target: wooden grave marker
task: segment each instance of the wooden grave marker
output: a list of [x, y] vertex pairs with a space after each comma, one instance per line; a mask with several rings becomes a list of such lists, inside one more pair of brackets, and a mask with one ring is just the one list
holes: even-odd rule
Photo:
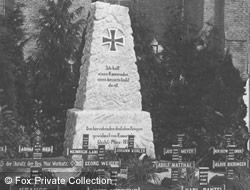
[[225, 149], [213, 149], [213, 153], [214, 155], [219, 154], [226, 154], [226, 161], [214, 161], [213, 159], [213, 168], [225, 168], [226, 170], [226, 178], [229, 179], [233, 179], [234, 172], [234, 168], [237, 167], [248, 167], [249, 165], [249, 164], [248, 160], [236, 161], [235, 158], [235, 154], [243, 154], [244, 149], [239, 149], [233, 142], [233, 138], [231, 134], [227, 134], [229, 135], [226, 135], [226, 142], [227, 144]]
[[[112, 181], [112, 189], [117, 186], [118, 176], [118, 169], [120, 168], [121, 164], [121, 160], [106, 160], [105, 157], [105, 145], [98, 145], [98, 159], [96, 160], [84, 160], [83, 165], [83, 167], [91, 167], [98, 168], [97, 171], [98, 175], [100, 178], [104, 178], [105, 176], [105, 167], [110, 167], [111, 169], [110, 174], [110, 178]], [[104, 189], [106, 188], [95, 188], [93, 189], [99, 190]], [[92, 188], [88, 187], [89, 190], [92, 189]]]
[[136, 154], [145, 154], [146, 152], [146, 148], [134, 148], [134, 140], [135, 136], [133, 135], [128, 135], [128, 147], [126, 148], [117, 148], [115, 149], [115, 153], [121, 153]]
[[[112, 180], [112, 188], [108, 188], [114, 190], [117, 185], [118, 178], [119, 174], [118, 171], [121, 165], [121, 161], [119, 160], [105, 160], [105, 145], [98, 145], [98, 149], [88, 149], [88, 144], [89, 139], [87, 134], [83, 134], [83, 148], [81, 149], [71, 149], [67, 148], [67, 155], [98, 155], [98, 159], [96, 160], [89, 160], [87, 159], [83, 161], [83, 167], [88, 168], [98, 168], [97, 172], [99, 177], [102, 178], [104, 177], [105, 167], [111, 167], [110, 177]], [[122, 148], [116, 149], [116, 152], [123, 153], [129, 153], [133, 154], [138, 153], [146, 153], [146, 149], [144, 148], [134, 148], [134, 135], [130, 135], [129, 137], [128, 135], [128, 148]], [[139, 188], [131, 188], [131, 189], [139, 190]], [[88, 189], [93, 189], [89, 187], [88, 187]], [[99, 189], [97, 188], [93, 188], [97, 190]], [[123, 188], [118, 188], [122, 190]], [[102, 188], [100, 189], [104, 189], [106, 188]], [[127, 189], [125, 187], [124, 190]]]
[[199, 167], [199, 186], [197, 187], [188, 187], [182, 186], [182, 190], [226, 190], [225, 187], [225, 185], [217, 186], [213, 186], [209, 185], [208, 180], [208, 172], [209, 168], [207, 167]]
[[98, 153], [98, 149], [90, 149], [88, 148], [89, 142], [89, 135], [87, 134], [83, 134], [83, 138], [82, 149], [71, 149], [67, 148], [67, 156], [70, 155], [97, 155]]
[[179, 168], [194, 168], [195, 166], [195, 162], [193, 161], [183, 161], [182, 156], [183, 155], [196, 154], [196, 148], [183, 148], [183, 139], [184, 135], [182, 134], [178, 134], [177, 137], [178, 144], [176, 145], [172, 145], [172, 149], [166, 148], [164, 148], [163, 155], [170, 154], [172, 155], [172, 163], [171, 161], [163, 162], [159, 162], [155, 163], [155, 167], [158, 168], [170, 168], [172, 169], [171, 173], [171, 177], [172, 181], [178, 181], [179, 177]]
[[120, 168], [121, 164], [121, 161], [119, 160], [106, 160], [105, 157], [105, 145], [98, 145], [98, 149], [90, 149], [88, 148], [89, 142], [89, 136], [88, 134], [84, 134], [83, 137], [83, 142], [82, 149], [71, 149], [67, 148], [67, 155], [87, 155], [85, 156], [92, 155], [97, 155], [99, 159], [95, 160], [90, 160], [86, 158], [83, 162], [83, 167], [86, 168], [97, 168], [97, 173], [100, 178], [104, 178], [105, 176], [105, 167], [111, 167], [112, 169], [110, 174], [112, 179], [112, 185], [115, 186], [117, 185], [117, 169]]
[[33, 152], [33, 156], [32, 158], [10, 159], [5, 159], [1, 160], [0, 165], [0, 167], [7, 168], [30, 168], [30, 176], [31, 182], [33, 187], [29, 186], [25, 187], [24, 186], [20, 187], [26, 189], [24, 188], [32, 189], [38, 185], [40, 184], [34, 184], [35, 180], [35, 177], [39, 177], [41, 176], [42, 168], [71, 168], [75, 166], [76, 164], [74, 160], [61, 158], [57, 159], [46, 158], [42, 158], [42, 153], [45, 152], [53, 152], [53, 148], [51, 147], [42, 147], [42, 135], [41, 130], [37, 129], [34, 134], [34, 138], [33, 147], [23, 147], [19, 146], [19, 153], [24, 152]]
[[67, 148], [67, 155], [96, 155], [98, 156], [98, 160], [91, 160], [85, 159], [83, 162], [83, 167], [102, 167], [109, 166], [115, 168], [121, 167], [120, 166], [120, 161], [114, 160], [105, 160], [105, 145], [98, 145], [98, 149], [88, 149], [89, 134], [84, 134], [83, 137], [83, 148], [81, 149], [71, 149]]
[[112, 168], [119, 168], [121, 164], [121, 161], [119, 160], [106, 160], [105, 157], [105, 145], [98, 145], [98, 160], [84, 160], [83, 165], [83, 167], [103, 167], [108, 166]]
[[[135, 148], [134, 146], [134, 142], [135, 136], [133, 135], [128, 135], [128, 147], [126, 148], [117, 148], [115, 149], [115, 153], [128, 154], [146, 154], [146, 148]], [[117, 173], [117, 176], [121, 178], [127, 179], [128, 177], [128, 168], [124, 169], [125, 168], [121, 169], [120, 168], [120, 173]]]
[[34, 146], [23, 146], [19, 145], [19, 153], [26, 152], [33, 152], [33, 159], [41, 159], [42, 157], [42, 153], [53, 153], [53, 146], [45, 147], [42, 146], [43, 140], [42, 141], [43, 136], [40, 130], [38, 129], [37, 129], [34, 134], [33, 145]]

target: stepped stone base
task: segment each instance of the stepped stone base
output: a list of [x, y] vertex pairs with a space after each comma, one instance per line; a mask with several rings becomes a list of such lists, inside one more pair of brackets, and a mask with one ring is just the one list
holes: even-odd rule
[[64, 150], [68, 148], [78, 149], [82, 148], [83, 140], [83, 134], [89, 134], [89, 148], [96, 149], [98, 145], [106, 145], [106, 149], [114, 150], [116, 148], [124, 148], [128, 146], [127, 141], [129, 135], [135, 135], [135, 148], [146, 148], [147, 154], [150, 158], [155, 158], [154, 146], [153, 141], [153, 137], [150, 114], [148, 112], [140, 111], [117, 111], [89, 110], [69, 109], [67, 115], [67, 119], [65, 135]]

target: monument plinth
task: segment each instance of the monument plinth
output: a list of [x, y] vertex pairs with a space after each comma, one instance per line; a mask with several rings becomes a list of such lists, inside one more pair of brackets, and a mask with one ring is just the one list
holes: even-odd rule
[[65, 137], [66, 140], [64, 144], [65, 148], [82, 148], [82, 144], [83, 134], [89, 134], [89, 148], [97, 148], [98, 145], [106, 145], [106, 149], [124, 148], [128, 146], [128, 135], [135, 135], [135, 148], [146, 148], [147, 155], [153, 158], [155, 157], [152, 128], [150, 114], [147, 112], [142, 111], [139, 77], [136, 64], [136, 60], [130, 20], [128, 13], [128, 8], [117, 5], [111, 5], [107, 3], [97, 2], [92, 4], [91, 13], [88, 24], [85, 47], [83, 54], [80, 79], [74, 109], [68, 110]]

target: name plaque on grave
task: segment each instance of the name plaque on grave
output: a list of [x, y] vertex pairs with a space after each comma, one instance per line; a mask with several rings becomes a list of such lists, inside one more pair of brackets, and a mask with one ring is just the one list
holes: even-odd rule
[[100, 160], [102, 161], [98, 160], [86, 160], [88, 161], [84, 161], [84, 167], [96, 167], [103, 166], [101, 167], [109, 166], [115, 168], [119, 168], [121, 165], [121, 161], [117, 160], [118, 161], [112, 160]]
[[69, 150], [68, 154], [73, 154], [71, 155], [78, 154], [83, 154], [81, 155], [87, 154], [91, 155], [92, 153], [92, 155], [97, 154], [98, 154], [98, 150], [96, 149], [90, 149], [86, 150], [82, 149], [72, 149], [70, 150]]
[[[183, 154], [196, 154], [196, 148], [182, 148], [181, 150], [180, 148], [180, 153]], [[173, 153], [173, 149], [168, 148], [164, 148], [163, 151], [164, 156], [166, 154], [172, 154]]]
[[161, 168], [194, 168], [195, 166], [195, 162], [193, 161], [188, 162], [184, 161], [180, 162], [164, 161], [160, 162], [159, 160], [159, 162], [155, 162], [154, 165], [156, 169]]
[[142, 153], [140, 154], [145, 153], [146, 153], [146, 149], [142, 148], [136, 148], [132, 149], [128, 148], [117, 148], [116, 151], [116, 153]]
[[[33, 148], [37, 148], [35, 147], [23, 146], [19, 146], [19, 152], [33, 152], [34, 150], [38, 150]], [[41, 147], [41, 151], [45, 153], [52, 153], [53, 151], [53, 146], [49, 146], [51, 147]], [[40, 145], [39, 148], [40, 150]]]
[[228, 162], [224, 161], [213, 161], [213, 168], [228, 167], [248, 167], [249, 163], [248, 165], [248, 161], [226, 161]]

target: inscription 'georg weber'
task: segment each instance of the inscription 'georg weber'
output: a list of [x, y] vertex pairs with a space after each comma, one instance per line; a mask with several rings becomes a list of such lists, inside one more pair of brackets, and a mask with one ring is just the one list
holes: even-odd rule
[[100, 83], [104, 83], [106, 87], [120, 87], [118, 86], [122, 83], [126, 83], [130, 81], [129, 75], [126, 71], [122, 71], [121, 68], [121, 66], [107, 65], [105, 65], [105, 68], [101, 68], [100, 71], [101, 72], [98, 72], [97, 82]]

